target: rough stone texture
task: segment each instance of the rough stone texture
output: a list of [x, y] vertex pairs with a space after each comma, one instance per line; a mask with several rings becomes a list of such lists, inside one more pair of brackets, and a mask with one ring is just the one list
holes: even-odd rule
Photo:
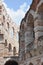
[[17, 37], [18, 27], [15, 22], [14, 24], [12, 21], [12, 20], [7, 12], [5, 7], [2, 1], [3, 0], [0, 0], [0, 65], [3, 65], [5, 61], [11, 57], [16, 56], [18, 56], [19, 51], [19, 47], [18, 42], [16, 38], [17, 38], [16, 35]]
[[[13, 55], [10, 52], [9, 55], [10, 57], [4, 57], [0, 59], [3, 59], [3, 61], [0, 61], [4, 63], [4, 61], [6, 62], [5, 60], [10, 58], [10, 59], [13, 59], [19, 63], [19, 65], [43, 65], [43, 0], [33, 0], [32, 4], [31, 4], [30, 9], [27, 11], [27, 13], [26, 13], [25, 17], [22, 20], [20, 25], [20, 31], [19, 31], [19, 56], [18, 57], [17, 56], [10, 56], [10, 54]], [[11, 37], [11, 36], [8, 37], [9, 32], [5, 32], [8, 31], [9, 26], [7, 27], [7, 25], [5, 25], [6, 28], [3, 27], [3, 29], [2, 29], [2, 26], [0, 26], [0, 29], [2, 29], [0, 32], [1, 33], [3, 34], [3, 32], [6, 33], [7, 35], [4, 36], [4, 39], [7, 39], [8, 41], [7, 43], [9, 44], [9, 42], [13, 44], [12, 42], [13, 42], [11, 38], [8, 38]], [[4, 16], [2, 16], [0, 17], [0, 20], [1, 21], [0, 24], [2, 24], [3, 25], [3, 22], [5, 22], [5, 17], [4, 17], [6, 13], [6, 12], [5, 12]], [[5, 48], [5, 47], [7, 44], [5, 44], [5, 46], [3, 44], [0, 44], [0, 46], [2, 46], [3, 45], [3, 47], [0, 47], [2, 51], [1, 51], [1, 53], [3, 55], [3, 53], [2, 52], [3, 52], [3, 48]], [[4, 55], [7, 55], [7, 53], [5, 51], [8, 51], [8, 49], [4, 49]], [[12, 25], [11, 22], [9, 24], [7, 23], [8, 25], [10, 24], [11, 27], [12, 27]], [[9, 16], [8, 18], [7, 21], [9, 21]], [[2, 40], [2, 38], [0, 40]], [[3, 41], [5, 43], [4, 40]], [[9, 51], [11, 50], [9, 49]], [[12, 48], [9, 46], [9, 47]], [[4, 10], [5, 11], [5, 9]], [[16, 27], [14, 26], [16, 28]], [[16, 29], [15, 29], [17, 31]], [[5, 30], [7, 30], [5, 31]], [[2, 37], [0, 36], [0, 37]], [[14, 38], [15, 39], [15, 37]], [[8, 48], [8, 46], [7, 47]], [[14, 47], [12, 46], [12, 47]], [[0, 7], [1, 8], [1, 7]], [[1, 11], [0, 12], [1, 12]], [[7, 18], [7, 17], [6, 18]], [[4, 19], [3, 18], [4, 18]], [[11, 21], [11, 20], [10, 20]], [[3, 32], [2, 32], [3, 31]], [[2, 42], [1, 42], [2, 43]], [[15, 54], [15, 53], [14, 54]]]
[[[32, 65], [35, 65], [36, 64], [36, 65], [42, 65], [42, 62], [43, 62], [43, 0], [33, 0], [32, 4], [31, 5], [29, 11], [28, 10], [25, 16], [22, 20], [20, 25], [20, 32], [19, 33], [21, 34], [19, 36], [20, 37], [19, 41], [20, 41], [19, 44], [20, 44], [20, 51], [21, 53], [20, 53], [20, 57], [22, 62], [21, 62], [21, 65], [29, 65], [30, 64], [30, 65], [32, 64]], [[22, 34], [24, 35], [24, 38], [23, 38], [20, 36]], [[22, 44], [21, 38], [22, 38], [22, 40], [24, 40], [24, 43]], [[23, 56], [23, 50], [24, 50], [24, 56]], [[25, 46], [24, 49], [23, 49], [23, 45]], [[22, 44], [22, 47], [21, 47], [21, 44]], [[23, 33], [24, 32], [24, 34]], [[24, 58], [25, 57], [25, 58]]]

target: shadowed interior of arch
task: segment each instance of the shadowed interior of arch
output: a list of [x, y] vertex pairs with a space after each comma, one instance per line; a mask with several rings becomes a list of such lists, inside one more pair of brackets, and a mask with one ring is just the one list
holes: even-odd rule
[[6, 61], [4, 65], [19, 65], [17, 64], [19, 63], [14, 60], [9, 60], [7, 61]]

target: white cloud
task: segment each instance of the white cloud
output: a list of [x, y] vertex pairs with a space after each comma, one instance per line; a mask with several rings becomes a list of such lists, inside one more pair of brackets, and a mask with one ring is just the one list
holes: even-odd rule
[[22, 19], [25, 15], [26, 11], [28, 10], [30, 6], [26, 4], [28, 3], [25, 3], [27, 2], [23, 3], [17, 11], [16, 11], [13, 9], [8, 8], [6, 4], [4, 3], [5, 8], [6, 8], [8, 13], [11, 17], [14, 23], [15, 21], [17, 24], [21, 24], [20, 23]]
[[4, 1], [5, 0], [0, 0], [0, 1]]

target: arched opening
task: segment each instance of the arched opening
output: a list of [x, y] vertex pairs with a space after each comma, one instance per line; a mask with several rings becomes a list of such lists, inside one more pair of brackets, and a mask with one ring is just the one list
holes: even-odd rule
[[41, 36], [37, 39], [41, 41], [42, 39], [43, 41], [43, 36]]
[[0, 34], [0, 40], [1, 42], [4, 38], [4, 35], [2, 34]]
[[27, 15], [27, 23], [26, 21], [27, 25], [27, 29], [28, 27], [29, 29], [32, 33], [33, 38], [35, 39], [35, 35], [34, 28], [34, 19], [32, 14], [28, 14], [30, 15]]
[[3, 20], [5, 23], [5, 16], [3, 14]]
[[7, 46], [7, 40], [5, 40], [5, 46]]
[[9, 52], [10, 52], [12, 48], [10, 43], [9, 42], [9, 47], [8, 48]]
[[38, 7], [38, 11], [39, 13], [42, 12], [43, 14], [43, 3], [41, 3], [42, 4]]
[[34, 19], [32, 14], [29, 14], [29, 18], [28, 16], [29, 20], [29, 22], [31, 29], [32, 27], [33, 36], [34, 38]]
[[34, 64], [30, 62], [29, 65], [33, 65]]
[[6, 61], [4, 65], [18, 65], [18, 62], [14, 61], [16, 60], [9, 59], [11, 60]]
[[9, 23], [7, 21], [7, 27], [9, 30]]
[[[39, 19], [43, 20], [43, 3], [40, 3], [42, 4], [38, 7], [38, 11], [39, 17], [38, 16]], [[43, 21], [42, 21], [42, 22], [43, 22]]]
[[[34, 48], [34, 41], [35, 37], [34, 26], [34, 20], [33, 15], [29, 13], [27, 16], [27, 21], [26, 22], [27, 26], [26, 35], [25, 33], [26, 41], [25, 42], [27, 43], [26, 50], [27, 48], [27, 52], [28, 52]], [[32, 54], [29, 53], [31, 57], [32, 57]]]
[[40, 64], [43, 65], [43, 62]]
[[43, 36], [40, 36], [38, 39], [38, 45], [39, 53], [42, 54], [43, 52]]
[[43, 46], [43, 36], [40, 36], [38, 39], [38, 46]]
[[12, 26], [13, 32], [13, 36], [15, 33], [14, 26], [13, 28]]
[[2, 13], [2, 6], [0, 6], [0, 16]]
[[16, 47], [13, 47], [13, 54], [15, 57], [16, 53]]

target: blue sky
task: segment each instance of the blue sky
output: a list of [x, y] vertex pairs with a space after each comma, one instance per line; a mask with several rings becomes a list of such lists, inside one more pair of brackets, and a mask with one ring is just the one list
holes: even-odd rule
[[9, 8], [13, 8], [15, 10], [19, 9], [20, 5], [21, 5], [25, 2], [28, 4], [26, 5], [30, 5], [32, 1], [33, 0], [7, 0], [3, 1], [8, 5]]
[[22, 19], [25, 15], [25, 14], [30, 7], [30, 5], [32, 2], [32, 0], [4, 0], [4, 4], [8, 12], [8, 13], [11, 17], [13, 21], [14, 23], [15, 21], [15, 23], [20, 25], [20, 23]]

